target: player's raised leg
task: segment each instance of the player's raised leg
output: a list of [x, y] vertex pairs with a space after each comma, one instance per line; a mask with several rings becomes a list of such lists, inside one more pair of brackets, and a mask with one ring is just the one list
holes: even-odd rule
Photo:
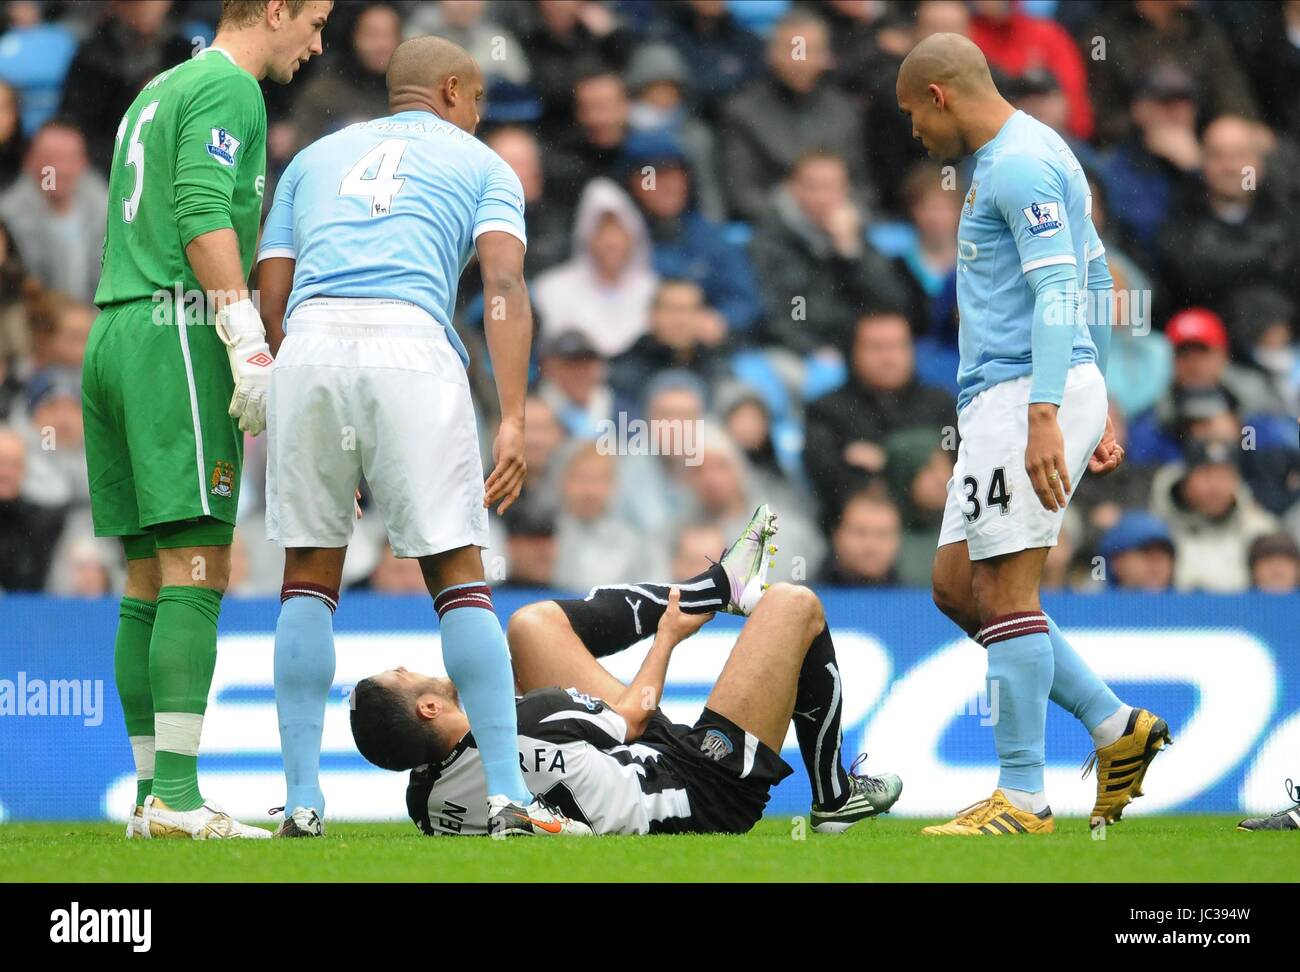
[[647, 581], [593, 588], [585, 598], [539, 601], [524, 606], [513, 614], [508, 625], [508, 641], [517, 684], [521, 692], [544, 686], [575, 687], [597, 698], [612, 698], [625, 688], [595, 660], [615, 654], [654, 634], [666, 610], [671, 588], [679, 589], [679, 610], [684, 614], [712, 614], [728, 603], [729, 580], [723, 566], [715, 563], [709, 570], [671, 586]]
[[802, 757], [814, 792], [813, 827], [821, 832], [840, 832], [859, 820], [887, 811], [901, 794], [902, 782], [896, 775], [866, 776], [844, 771], [841, 755], [842, 690], [832, 642], [820, 601], [810, 589], [790, 584], [776, 584], [766, 592], [746, 624], [708, 700], [704, 720], [713, 713], [741, 728], [774, 751], [780, 751], [793, 716]]
[[[600, 641], [604, 618], [593, 616], [597, 610], [588, 602], [547, 600], [527, 604], [512, 614], [507, 627], [507, 639], [518, 692], [522, 694], [537, 688], [553, 686], [572, 687], [595, 698], [607, 699], [620, 697], [626, 686], [606, 670], [596, 659], [613, 653], [618, 649], [600, 650], [609, 645]], [[584, 628], [588, 633], [581, 637], [577, 632]]]
[[[667, 607], [670, 588], [675, 587], [680, 593], [679, 609], [688, 615], [723, 611], [747, 616], [767, 588], [766, 577], [776, 550], [777, 517], [765, 503], [759, 506], [734, 543], [722, 552], [720, 560], [699, 575], [671, 583], [643, 581], [594, 587], [583, 599], [566, 599], [526, 606], [512, 618], [510, 644], [514, 647], [516, 633], [523, 638], [536, 629], [532, 615], [545, 615], [543, 622], [558, 610], [567, 621], [564, 626], [578, 641], [584, 652], [598, 658], [617, 653], [654, 633]], [[552, 679], [552, 659], [539, 653], [522, 664], [516, 658], [516, 672], [522, 684], [543, 685], [562, 684]]]
[[507, 635], [517, 686], [521, 693], [543, 686], [575, 687], [596, 698], [616, 698], [625, 687], [594, 660], [615, 654], [654, 634], [667, 608], [671, 588], [679, 590], [678, 610], [686, 614], [702, 614], [725, 610], [739, 614], [741, 600], [755, 605], [765, 589], [767, 572], [775, 549], [776, 515], [763, 503], [719, 562], [696, 576], [670, 584], [646, 581], [595, 587], [584, 598], [541, 601], [520, 607], [509, 620]]

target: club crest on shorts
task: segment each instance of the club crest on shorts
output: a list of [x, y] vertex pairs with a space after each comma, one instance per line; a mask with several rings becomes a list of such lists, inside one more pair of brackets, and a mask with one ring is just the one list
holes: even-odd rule
[[733, 747], [731, 742], [724, 733], [716, 729], [708, 729], [700, 746], [701, 751], [715, 761], [719, 761], [732, 753]]
[[214, 464], [212, 474], [210, 478], [210, 494], [226, 498], [232, 497], [235, 471], [233, 463], [218, 459]]
[[212, 128], [211, 133], [211, 141], [206, 147], [208, 153], [220, 163], [226, 166], [235, 166], [235, 154], [242, 143], [224, 128]]
[[1059, 216], [1059, 203], [1053, 202], [1034, 202], [1030, 207], [1024, 208], [1022, 212], [1029, 224], [1029, 233], [1036, 238], [1049, 238], [1057, 234], [1063, 227], [1063, 222]]

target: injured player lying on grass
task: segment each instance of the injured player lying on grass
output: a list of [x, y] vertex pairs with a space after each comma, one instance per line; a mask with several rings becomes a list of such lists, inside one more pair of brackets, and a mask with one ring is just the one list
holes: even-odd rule
[[[760, 819], [772, 788], [793, 771], [778, 754], [792, 719], [814, 797], [811, 820], [814, 830], [833, 833], [890, 809], [903, 788], [896, 775], [868, 776], [845, 770], [841, 758], [841, 685], [832, 641], [818, 597], [808, 588], [778, 583], [760, 595], [695, 725], [673, 724], [658, 707], [671, 651], [723, 609], [738, 613], [744, 584], [734, 585], [723, 560], [706, 572], [672, 587], [646, 583], [597, 588], [582, 600], [548, 600], [525, 606], [510, 618], [508, 637], [520, 697], [517, 703], [520, 758], [527, 785], [566, 825], [526, 818], [511, 822], [504, 835], [564, 832], [582, 834], [745, 833]], [[352, 730], [361, 754], [384, 769], [412, 769], [407, 795], [408, 813], [426, 835], [480, 835], [488, 832], [485, 785], [474, 742], [451, 681], [397, 669], [361, 681], [353, 692]], [[619, 682], [596, 660], [631, 646], [653, 630], [653, 644], [631, 686]], [[761, 532], [759, 558], [766, 561]]]

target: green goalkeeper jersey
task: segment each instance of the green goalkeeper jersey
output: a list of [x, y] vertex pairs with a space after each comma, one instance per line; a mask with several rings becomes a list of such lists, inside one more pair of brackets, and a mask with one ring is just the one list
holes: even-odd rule
[[156, 76], [135, 99], [119, 124], [109, 184], [109, 208], [102, 271], [94, 302], [101, 307], [144, 299], [160, 300], [163, 293], [174, 294], [178, 283], [187, 295], [200, 289], [185, 255], [185, 247], [200, 234], [231, 227], [237, 235], [245, 279], [250, 272], [255, 255], [265, 177], [266, 111], [258, 81], [218, 48], [209, 48], [194, 58]]

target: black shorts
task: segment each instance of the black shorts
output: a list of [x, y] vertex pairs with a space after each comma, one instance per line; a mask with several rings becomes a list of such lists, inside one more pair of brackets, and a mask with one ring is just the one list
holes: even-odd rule
[[761, 818], [772, 788], [794, 772], [779, 754], [731, 721], [706, 707], [693, 727], [672, 723], [659, 709], [653, 714], [639, 742], [663, 751], [665, 765], [686, 790], [691, 808], [690, 817], [663, 821], [665, 828], [660, 832], [747, 833]]

